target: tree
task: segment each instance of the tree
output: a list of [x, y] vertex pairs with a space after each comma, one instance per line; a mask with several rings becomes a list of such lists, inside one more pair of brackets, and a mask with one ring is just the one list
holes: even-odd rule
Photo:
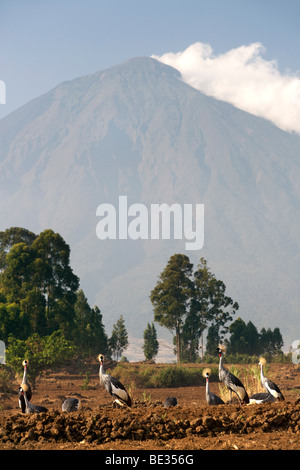
[[99, 308], [96, 306], [90, 310], [86, 327], [87, 332], [89, 340], [89, 345], [87, 349], [90, 353], [103, 352], [103, 354], [106, 354], [108, 347], [108, 338], [105, 332], [105, 329], [103, 323], [103, 317]]
[[[76, 301], [76, 294], [79, 284], [79, 280], [70, 267], [70, 248], [60, 235], [55, 233], [51, 230], [46, 230], [38, 236], [22, 228], [12, 228], [0, 233], [0, 306], [5, 324], [2, 329], [8, 332], [17, 331], [22, 339], [33, 333], [44, 335], [60, 329], [67, 335], [71, 334], [72, 324], [74, 313], [74, 305]], [[14, 324], [16, 330], [11, 329]], [[14, 315], [9, 315], [9, 311]]]
[[75, 327], [72, 334], [73, 339], [75, 343], [81, 349], [79, 350], [84, 350], [88, 343], [88, 339], [86, 335], [86, 329], [87, 319], [89, 315], [91, 309], [86, 298], [82, 289], [77, 292], [77, 298], [76, 302], [74, 306], [74, 321]]
[[[182, 329], [185, 333], [185, 341], [187, 349], [189, 349], [189, 360], [195, 360], [198, 354], [200, 339], [203, 338], [203, 331], [210, 323], [212, 327], [211, 335], [213, 331], [215, 337], [220, 341], [227, 332], [227, 323], [232, 320], [232, 316], [239, 307], [237, 303], [233, 301], [230, 297], [226, 295], [226, 286], [221, 280], [217, 280], [215, 276], [210, 271], [207, 265], [207, 261], [202, 257], [197, 269], [194, 273], [193, 280], [193, 297], [191, 303], [190, 309]], [[203, 358], [203, 342], [202, 340], [201, 349]], [[213, 338], [210, 335], [210, 340]], [[218, 342], [214, 345], [217, 346]]]
[[0, 232], [0, 273], [6, 266], [5, 259], [6, 255], [14, 245], [20, 243], [24, 243], [29, 247], [37, 237], [37, 235], [30, 231], [24, 228], [18, 227], [12, 227]]
[[116, 361], [118, 361], [121, 356], [123, 352], [127, 347], [129, 343], [128, 340], [128, 336], [123, 316], [121, 314], [121, 316], [113, 327], [111, 338], [109, 340], [109, 347]]
[[250, 321], [246, 324], [240, 317], [236, 321], [231, 324], [229, 328], [230, 336], [226, 342], [227, 348], [227, 352], [230, 354], [238, 353], [251, 355], [270, 354], [271, 356], [279, 352], [283, 345], [282, 337], [279, 329], [275, 328], [273, 332], [269, 327], [267, 331], [264, 327], [259, 334], [258, 331], [254, 324]]
[[11, 302], [13, 301], [20, 302], [32, 288], [32, 266], [34, 258], [34, 251], [23, 242], [12, 245], [10, 250], [6, 255], [4, 260], [5, 268], [1, 274], [1, 290], [7, 301]]
[[76, 348], [73, 343], [67, 340], [64, 336], [61, 331], [57, 331], [48, 336], [41, 336], [36, 333], [24, 340], [18, 339], [14, 337], [9, 337], [6, 354], [7, 363], [20, 373], [22, 373], [22, 362], [24, 358], [29, 359], [29, 374], [32, 381], [34, 382], [37, 376], [43, 371], [50, 368], [59, 366], [63, 364], [67, 361], [73, 358], [76, 352]]
[[73, 272], [70, 265], [70, 247], [57, 232], [55, 233], [49, 229], [43, 232], [36, 238], [32, 244], [32, 248], [36, 255], [35, 259], [34, 280], [38, 280], [39, 285], [43, 292], [46, 298], [46, 314], [48, 327], [50, 331], [61, 329], [67, 332], [73, 317], [73, 308], [76, 301], [76, 293], [79, 286], [79, 279]]
[[74, 309], [75, 313], [74, 323], [73, 340], [82, 352], [89, 354], [95, 354], [100, 351], [101, 353], [105, 354], [108, 347], [108, 341], [107, 336], [105, 333], [104, 326], [102, 322], [102, 315], [98, 307], [91, 308], [85, 295], [81, 288], [77, 293], [77, 298]]
[[255, 355], [259, 351], [260, 345], [260, 336], [257, 329], [254, 324], [250, 321], [247, 324], [247, 337], [246, 335], [247, 341], [247, 350], [248, 350], [247, 354], [251, 355]]
[[171, 255], [166, 267], [160, 276], [156, 286], [151, 292], [150, 298], [154, 308], [154, 321], [157, 321], [160, 325], [166, 327], [173, 335], [175, 332], [176, 343], [177, 361], [181, 362], [180, 348], [180, 335], [183, 322], [188, 312], [193, 290], [193, 284], [190, 277], [191, 277], [193, 266], [187, 256], [180, 254]]
[[144, 344], [142, 348], [144, 352], [145, 359], [147, 360], [151, 360], [157, 355], [159, 347], [159, 344], [157, 338], [157, 333], [153, 321], [152, 324], [147, 323], [147, 326], [144, 332]]
[[[34, 332], [44, 333], [44, 329], [46, 325], [45, 318], [45, 298], [33, 281], [33, 266], [35, 254], [31, 246], [26, 245], [23, 241], [19, 243], [14, 244], [6, 255], [4, 260], [5, 266], [0, 276], [0, 287], [1, 295], [0, 303], [3, 313], [6, 309], [7, 315], [3, 317], [3, 328], [12, 333], [17, 331], [20, 338], [25, 338], [30, 334]], [[8, 313], [13, 311], [13, 317]]]
[[213, 324], [211, 324], [208, 329], [206, 340], [206, 354], [213, 355], [217, 354], [216, 353], [216, 349], [217, 345], [221, 342], [220, 340], [218, 328]]
[[273, 355], [280, 351], [284, 343], [283, 340], [281, 333], [279, 329], [280, 328], [274, 328], [273, 332], [269, 327], [268, 329], [262, 328], [261, 332], [260, 333], [260, 337], [261, 353], [263, 354], [268, 353], [271, 355]]
[[232, 354], [238, 353], [251, 355], [260, 354], [259, 335], [257, 329], [250, 320], [247, 324], [239, 317], [236, 321], [231, 324], [229, 328], [230, 336], [229, 340], [227, 340], [227, 353]]

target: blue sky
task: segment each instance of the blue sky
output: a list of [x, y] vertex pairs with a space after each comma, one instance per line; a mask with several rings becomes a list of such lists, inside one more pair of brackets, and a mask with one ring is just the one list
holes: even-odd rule
[[300, 38], [299, 18], [300, 14], [300, 2], [296, 0], [253, 0], [249, 1], [235, 0], [80, 0], [0, 0], [0, 79], [6, 83], [6, 104], [0, 104], [0, 118], [8, 114], [31, 99], [44, 93], [63, 81], [71, 79], [116, 65], [134, 57], [155, 55], [160, 56], [166, 53], [182, 51], [197, 42], [209, 44], [216, 54], [222, 54], [232, 49], [258, 42], [264, 46], [263, 56], [266, 61], [277, 60], [279, 72], [300, 76], [299, 50]]

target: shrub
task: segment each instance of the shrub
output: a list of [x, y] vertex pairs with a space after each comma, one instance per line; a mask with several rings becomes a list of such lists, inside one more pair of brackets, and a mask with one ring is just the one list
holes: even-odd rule
[[[120, 380], [123, 384], [133, 384], [137, 388], [171, 388], [185, 386], [197, 386], [205, 383], [205, 380], [202, 376], [202, 367], [195, 368], [180, 366], [173, 366], [157, 367], [154, 365], [138, 365], [124, 364], [118, 364], [113, 370], [112, 375]], [[217, 380], [217, 368], [213, 368], [211, 375], [211, 381]]]
[[8, 346], [6, 352], [6, 358], [7, 364], [11, 366], [15, 372], [22, 373], [23, 369], [22, 363], [25, 358], [29, 361], [28, 375], [33, 383], [37, 376], [43, 371], [51, 368], [60, 366], [70, 359], [74, 357], [76, 350], [75, 346], [69, 341], [65, 339], [61, 331], [57, 331], [48, 336], [41, 337], [37, 334], [33, 335], [26, 340], [20, 340], [13, 337], [9, 337]]
[[14, 375], [11, 369], [6, 365], [0, 365], [0, 392], [8, 393], [12, 392], [13, 389], [12, 384], [14, 379]]

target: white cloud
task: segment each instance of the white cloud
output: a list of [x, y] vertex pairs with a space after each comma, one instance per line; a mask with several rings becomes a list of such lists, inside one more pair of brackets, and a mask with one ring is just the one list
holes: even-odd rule
[[154, 55], [152, 57], [175, 68], [181, 73], [183, 81], [206, 94], [230, 103], [243, 110], [258, 116], [266, 118], [282, 129], [288, 131], [294, 131], [300, 134], [300, 77], [296, 75], [282, 74], [279, 70], [276, 60], [268, 61], [263, 59], [264, 47], [259, 43], [255, 43], [230, 50], [224, 54], [214, 55], [211, 45], [197, 42], [182, 52], [174, 53], [167, 53], [159, 57]]

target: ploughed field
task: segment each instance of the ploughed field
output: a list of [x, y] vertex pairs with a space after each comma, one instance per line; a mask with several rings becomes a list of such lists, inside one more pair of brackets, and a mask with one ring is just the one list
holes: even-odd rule
[[[163, 451], [180, 450], [269, 450], [273, 449], [290, 450], [300, 450], [300, 366], [292, 364], [269, 364], [268, 377], [278, 384], [285, 397], [285, 401], [258, 405], [254, 404], [241, 406], [236, 403], [217, 406], [208, 406], [205, 399], [205, 384], [191, 387], [143, 389], [125, 384], [131, 393], [133, 401], [133, 408], [117, 409], [112, 407], [112, 399], [103, 388], [99, 386], [98, 371], [99, 364], [95, 363], [90, 366], [90, 376], [87, 382], [85, 373], [66, 368], [57, 372], [52, 372], [37, 379], [31, 402], [36, 405], [42, 405], [48, 408], [48, 412], [30, 415], [22, 414], [18, 406], [18, 380], [14, 383], [15, 393], [0, 393], [0, 449], [49, 450], [159, 450]], [[61, 411], [62, 402], [67, 397], [78, 397], [81, 403], [80, 411], [67, 413]], [[176, 396], [178, 403], [176, 407], [164, 408], [163, 403], [167, 396]], [[219, 381], [210, 382], [211, 391], [220, 396]], [[151, 367], [162, 367], [161, 363]]]

